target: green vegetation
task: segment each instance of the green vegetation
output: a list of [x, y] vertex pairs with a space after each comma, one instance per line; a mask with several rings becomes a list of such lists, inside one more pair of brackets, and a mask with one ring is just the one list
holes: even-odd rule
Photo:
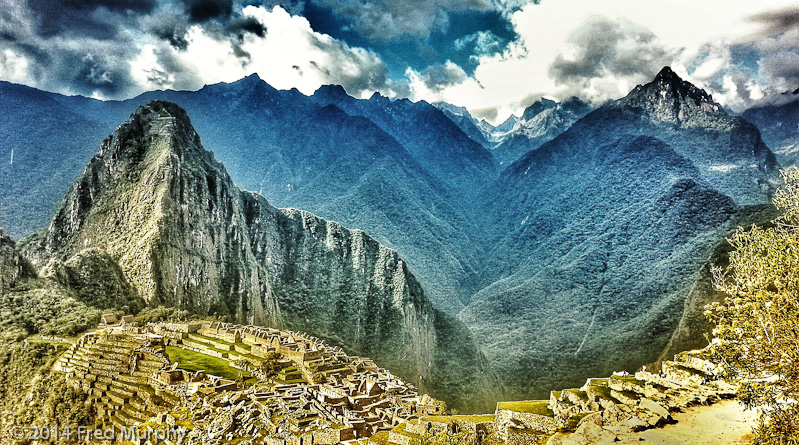
[[249, 372], [239, 370], [229, 366], [228, 361], [197, 352], [185, 350], [177, 347], [167, 347], [166, 351], [171, 360], [179, 363], [179, 367], [186, 370], [193, 371], [205, 370], [207, 373], [219, 376], [228, 379], [234, 380], [238, 379], [239, 371], [243, 373], [244, 377], [251, 377]]
[[92, 407], [84, 404], [87, 396], [76, 391], [67, 385], [62, 374], [50, 372], [55, 359], [66, 349], [45, 343], [13, 342], [0, 349], [0, 443], [9, 443], [26, 444], [28, 441], [15, 441], [3, 435], [15, 426], [28, 427], [32, 425], [75, 429], [79, 425], [95, 426], [95, 414]]
[[20, 341], [29, 335], [38, 334], [53, 336], [72, 336], [96, 326], [104, 309], [90, 306], [80, 301], [66, 288], [45, 280], [31, 279], [0, 297], [0, 343], [4, 341]]
[[468, 421], [477, 423], [482, 422], [493, 422], [495, 418], [495, 414], [487, 414], [485, 415], [465, 415], [443, 416], [429, 416], [423, 417], [423, 421], [429, 421], [434, 422], [445, 423], [449, 422], [453, 420]]
[[[799, 323], [799, 217], [799, 170], [795, 169], [782, 173], [786, 183], [776, 193], [773, 203], [785, 213], [775, 219], [771, 227], [753, 227], [748, 231], [740, 229], [728, 240], [735, 250], [730, 253], [728, 268], [715, 267], [713, 271], [716, 286], [728, 295], [724, 300], [707, 306], [707, 314], [716, 325], [713, 333], [718, 341], [711, 345], [714, 358], [723, 368], [728, 377], [743, 378], [738, 396], [746, 407], [760, 409], [761, 415], [759, 426], [755, 430], [754, 444], [784, 444], [799, 443], [799, 405], [792, 401], [799, 399], [799, 332], [796, 328]], [[760, 377], [773, 377], [765, 380]]]
[[548, 408], [549, 401], [541, 400], [539, 401], [525, 401], [503, 402], [499, 402], [497, 406], [498, 409], [504, 409], [516, 412], [529, 413], [548, 416], [552, 416], [553, 415], [552, 411]]

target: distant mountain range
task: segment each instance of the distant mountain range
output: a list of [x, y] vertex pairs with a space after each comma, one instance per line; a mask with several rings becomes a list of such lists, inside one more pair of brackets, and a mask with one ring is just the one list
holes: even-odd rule
[[794, 99], [784, 104], [760, 106], [745, 111], [742, 116], [760, 129], [763, 139], [774, 152], [780, 164], [784, 166], [799, 165], [799, 89], [790, 96]]
[[478, 121], [471, 116], [466, 109], [439, 102], [433, 105], [441, 110], [468, 135], [473, 139], [490, 150], [501, 168], [508, 166], [528, 152], [534, 150], [560, 134], [593, 109], [591, 106], [578, 98], [574, 97], [563, 102], [541, 99], [526, 108], [521, 117], [513, 115], [501, 124], [495, 127], [484, 121]]
[[[155, 91], [123, 102], [105, 102], [50, 93], [0, 82], [0, 98], [9, 104], [0, 114], [0, 223], [16, 239], [47, 225], [59, 201], [94, 153], [93, 147], [139, 106], [156, 99], [172, 101], [185, 109], [206, 145], [225, 166], [236, 186], [262, 193], [271, 205], [304, 209], [366, 233], [397, 251], [432, 303], [466, 323], [513, 398], [525, 398], [621, 367], [633, 368], [657, 359], [680, 321], [696, 313], [684, 313], [689, 292], [715, 247], [733, 225], [755, 222], [776, 187], [778, 163], [755, 126], [740, 117], [729, 116], [704, 92], [665, 68], [652, 82], [637, 87], [628, 96], [594, 110], [578, 100], [536, 102], [506, 128], [493, 128], [455, 107], [374, 96], [368, 100], [353, 99], [338, 86], [323, 87], [311, 96], [276, 90], [254, 76], [229, 84], [212, 85], [195, 92]], [[212, 300], [215, 308], [245, 314], [241, 299]], [[43, 244], [53, 250], [63, 243], [54, 239]], [[204, 202], [186, 199], [186, 206], [206, 206]]]

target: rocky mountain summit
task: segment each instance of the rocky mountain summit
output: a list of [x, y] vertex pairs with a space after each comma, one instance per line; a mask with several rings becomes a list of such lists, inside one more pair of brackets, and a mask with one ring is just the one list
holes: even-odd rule
[[194, 313], [224, 315], [238, 321], [306, 331], [371, 357], [436, 394], [459, 398], [445, 389], [454, 382], [470, 389], [462, 393], [471, 401], [485, 400], [485, 391], [494, 389], [481, 354], [463, 325], [434, 308], [400, 256], [364, 233], [300, 210], [275, 208], [259, 194], [239, 190], [222, 166], [203, 146], [185, 111], [170, 102], [155, 101], [140, 108], [107, 139], [63, 200], [47, 229], [28, 240], [23, 250], [38, 266], [53, 258], [65, 261], [88, 247], [102, 250], [118, 261], [125, 278], [150, 305], [160, 304], [187, 309]]
[[636, 108], [644, 111], [654, 123], [667, 122], [690, 128], [715, 123], [714, 115], [722, 115], [726, 114], [720, 105], [714, 101], [710, 95], [703, 90], [682, 79], [669, 67], [664, 67], [650, 83], [638, 86], [624, 98], [617, 103], [617, 105]]

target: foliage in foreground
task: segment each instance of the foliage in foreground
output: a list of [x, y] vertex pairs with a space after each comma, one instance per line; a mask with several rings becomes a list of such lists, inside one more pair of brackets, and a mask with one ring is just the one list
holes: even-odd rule
[[[0, 443], [7, 444], [15, 443], [28, 444], [28, 440], [17, 440], [9, 435], [14, 427], [28, 428], [32, 426], [62, 429], [68, 427], [73, 430], [82, 425], [92, 428], [95, 424], [95, 414], [92, 408], [84, 403], [87, 396], [78, 392], [67, 385], [63, 374], [51, 372], [52, 365], [63, 349], [44, 343], [13, 342], [0, 349]], [[57, 443], [67, 443], [70, 441], [59, 441]]]
[[799, 170], [794, 169], [783, 174], [786, 184], [777, 191], [773, 202], [785, 213], [773, 221], [773, 225], [765, 228], [754, 227], [748, 231], [740, 229], [728, 240], [733, 247], [726, 270], [718, 267], [713, 270], [715, 286], [729, 295], [723, 302], [708, 305], [705, 312], [716, 325], [713, 333], [716, 339], [711, 346], [714, 356], [729, 377], [744, 379], [739, 394], [740, 401], [748, 408], [758, 408], [761, 413], [759, 425], [755, 430], [754, 444], [795, 444], [799, 442], [799, 373]]

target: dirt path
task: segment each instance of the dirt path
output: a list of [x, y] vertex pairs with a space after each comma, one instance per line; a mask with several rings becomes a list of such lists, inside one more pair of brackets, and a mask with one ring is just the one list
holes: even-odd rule
[[619, 437], [621, 441], [615, 443], [630, 444], [649, 444], [672, 445], [695, 444], [750, 444], [752, 427], [756, 424], [757, 414], [750, 410], [745, 411], [736, 400], [724, 400], [709, 406], [699, 406], [686, 409], [684, 413], [675, 413], [671, 415], [678, 423], [638, 433], [625, 434]]

